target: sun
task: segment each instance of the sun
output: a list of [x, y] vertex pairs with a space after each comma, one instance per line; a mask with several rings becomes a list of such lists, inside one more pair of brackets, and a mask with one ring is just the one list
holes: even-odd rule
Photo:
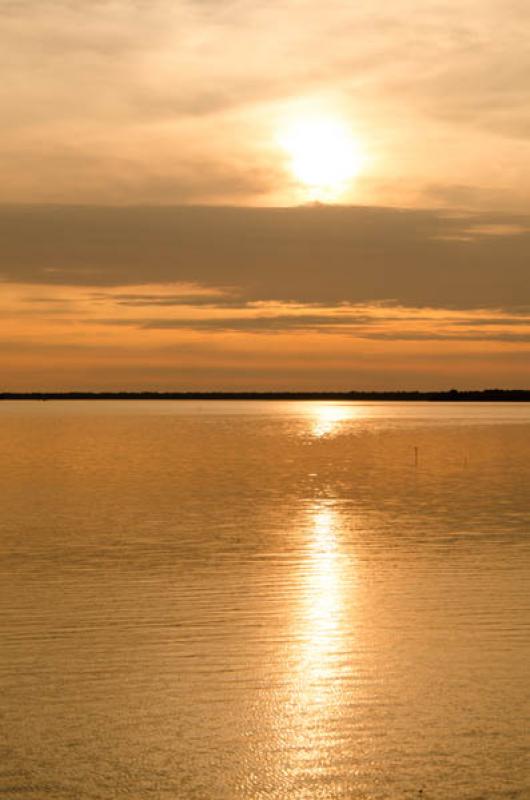
[[362, 166], [363, 158], [358, 144], [345, 123], [337, 119], [321, 117], [296, 120], [288, 125], [280, 132], [278, 137], [280, 144], [289, 157], [290, 169], [295, 180], [303, 189], [308, 200], [337, 200], [347, 189], [352, 180], [356, 177]]

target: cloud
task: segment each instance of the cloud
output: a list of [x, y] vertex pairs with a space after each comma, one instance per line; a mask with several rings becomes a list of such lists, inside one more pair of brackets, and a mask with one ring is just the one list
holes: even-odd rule
[[195, 307], [218, 308], [223, 307], [245, 308], [249, 305], [243, 302], [237, 297], [220, 293], [188, 294], [177, 295], [169, 294], [149, 294], [141, 293], [117, 294], [99, 293], [92, 295], [94, 300], [110, 301], [118, 305], [138, 308], [147, 307], [154, 307], [191, 306]]
[[418, 205], [430, 197], [428, 187], [439, 186], [438, 200], [488, 208], [497, 198], [523, 209], [529, 203], [529, 88], [530, 51], [526, 35], [530, 14], [526, 4], [499, 0], [397, 0], [382, 7], [369, 0], [347, 3], [342, 0], [268, 0], [214, 3], [188, 0], [99, 0], [88, 5], [84, 0], [28, 0], [3, 3], [0, 39], [1, 99], [3, 114], [0, 198], [6, 201], [139, 203], [250, 202], [293, 202], [293, 185], [273, 136], [284, 115], [309, 108], [339, 114], [349, 122], [369, 156], [365, 176], [351, 187], [347, 200]]
[[[401, 320], [383, 319], [372, 319], [360, 316], [301, 315], [280, 315], [264, 317], [215, 317], [204, 319], [183, 318], [171, 319], [104, 318], [91, 321], [100, 326], [116, 326], [135, 327], [143, 330], [208, 332], [217, 334], [230, 333], [264, 334], [305, 333], [314, 333], [345, 336], [350, 336], [356, 339], [369, 339], [396, 342], [436, 342], [489, 342], [530, 343], [530, 317], [526, 319], [525, 323], [529, 330], [524, 333], [495, 330], [491, 332], [433, 329], [434, 321], [430, 320], [426, 326], [427, 330], [400, 330]], [[370, 326], [387, 327], [387, 330], [370, 330]]]
[[456, 332], [439, 332], [435, 331], [425, 332], [414, 332], [404, 333], [397, 331], [390, 331], [386, 332], [371, 332], [360, 334], [361, 338], [367, 338], [398, 342], [401, 341], [448, 341], [471, 342], [499, 342], [530, 343], [530, 332], [521, 334], [508, 332], [478, 333]]
[[145, 319], [131, 318], [115, 318], [93, 321], [97, 324], [122, 325], [136, 326], [146, 330], [187, 330], [220, 332], [273, 333], [291, 331], [300, 332], [317, 331], [322, 333], [328, 331], [334, 333], [348, 332], [352, 326], [370, 322], [370, 318], [362, 315], [325, 315], [296, 313], [298, 314], [276, 314], [265, 316], [253, 316], [194, 318], [149, 318]]
[[203, 388], [208, 389], [283, 388], [426, 388], [493, 385], [523, 387], [528, 385], [530, 357], [530, 309], [509, 313], [494, 309], [413, 308], [395, 304], [297, 303], [246, 299], [222, 287], [208, 287], [197, 284], [151, 284], [107, 287], [3, 283], [0, 295], [0, 312], [3, 321], [0, 354], [4, 386], [15, 389], [136, 388]]
[[412, 307], [517, 309], [530, 306], [528, 218], [519, 215], [467, 214], [449, 215], [444, 212], [360, 207], [322, 207], [288, 208], [159, 207], [117, 208], [87, 207], [0, 207], [0, 234], [3, 244], [0, 273], [4, 281], [63, 285], [123, 287], [144, 284], [191, 283], [219, 293], [219, 287], [230, 290], [227, 302], [272, 301], [328, 304], [390, 302]]

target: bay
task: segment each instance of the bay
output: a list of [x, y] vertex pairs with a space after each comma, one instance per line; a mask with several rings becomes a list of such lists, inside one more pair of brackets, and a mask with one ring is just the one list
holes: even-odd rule
[[5, 402], [0, 405], [0, 544], [0, 797], [50, 800], [146, 798], [157, 800], [398, 800], [409, 798], [464, 800], [530, 797], [530, 406], [526, 404], [185, 401]]

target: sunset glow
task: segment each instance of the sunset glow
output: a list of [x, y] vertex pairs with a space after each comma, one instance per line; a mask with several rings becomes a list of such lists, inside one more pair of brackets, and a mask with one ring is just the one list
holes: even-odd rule
[[[0, 205], [0, 311], [4, 325], [0, 343], [3, 383], [8, 390], [164, 389], [243, 391], [441, 390], [448, 388], [526, 388], [530, 379], [530, 218], [530, 146], [527, 134], [527, 32], [530, 10], [493, 0], [484, 14], [479, 1], [414, 4], [401, 0], [379, 9], [367, 2], [220, 3], [174, 0], [97, 2], [90, 16], [81, 0], [7, 3], [0, 36], [4, 57]], [[323, 436], [341, 429], [340, 421], [327, 418], [314, 423]]]

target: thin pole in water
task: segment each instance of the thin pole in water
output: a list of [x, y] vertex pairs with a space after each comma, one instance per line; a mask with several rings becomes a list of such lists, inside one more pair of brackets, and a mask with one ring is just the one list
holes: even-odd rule
[[414, 448], [414, 465], [417, 466], [418, 466], [419, 458], [419, 449], [416, 445]]

